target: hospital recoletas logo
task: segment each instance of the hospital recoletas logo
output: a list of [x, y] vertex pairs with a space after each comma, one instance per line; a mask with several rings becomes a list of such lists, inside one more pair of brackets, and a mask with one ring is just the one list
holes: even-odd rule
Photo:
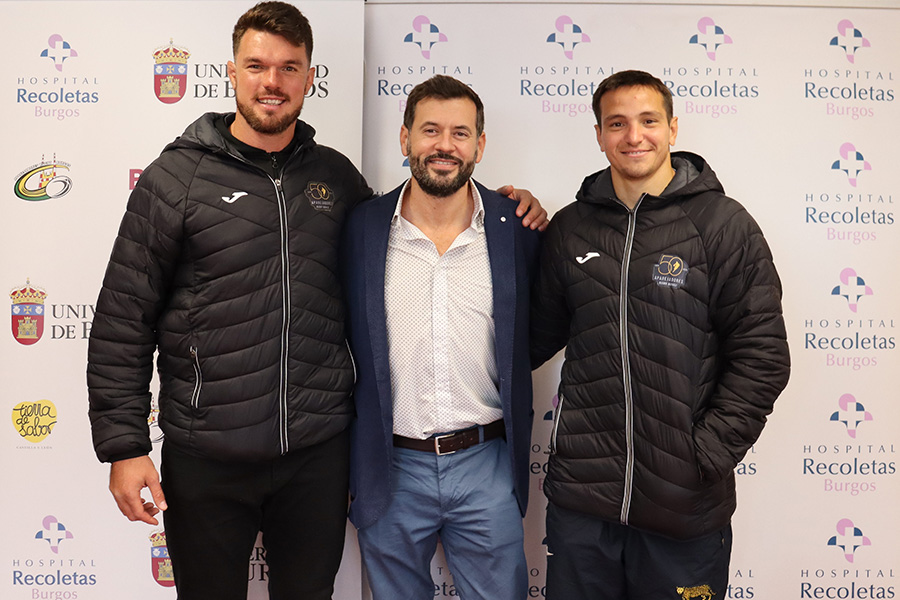
[[14, 288], [10, 293], [11, 303], [11, 325], [13, 338], [22, 345], [32, 345], [39, 341], [43, 335], [45, 311], [44, 306], [47, 294], [44, 290], [30, 284], [30, 280], [26, 280], [26, 285]]
[[418, 46], [424, 59], [431, 59], [431, 49], [438, 43], [448, 41], [448, 37], [440, 31], [437, 25], [433, 24], [427, 16], [419, 15], [413, 19], [413, 31], [408, 33], [404, 38], [404, 42], [414, 44]]
[[846, 268], [841, 271], [840, 278], [841, 283], [833, 288], [831, 294], [845, 298], [851, 311], [857, 313], [859, 300], [865, 296], [869, 296], [873, 295], [873, 291], [857, 273], [853, 268]]
[[844, 51], [847, 59], [850, 63], [855, 64], [855, 56], [857, 51], [861, 48], [866, 48], [871, 47], [869, 40], [865, 38], [860, 30], [856, 28], [850, 20], [844, 19], [837, 24], [838, 35], [833, 37], [830, 41], [830, 45], [839, 47]]
[[[90, 591], [99, 582], [94, 559], [79, 552], [80, 544], [71, 530], [52, 514], [47, 514], [40, 522], [40, 528], [34, 533], [29, 547], [35, 549], [31, 556], [14, 556], [11, 561], [12, 567], [10, 572], [12, 589], [8, 588], [2, 598], [44, 598], [50, 600], [99, 598]], [[17, 542], [9, 534], [4, 537], [4, 544], [15, 551]], [[26, 516], [27, 523], [35, 520]]]
[[[79, 117], [92, 105], [100, 102], [99, 79], [91, 74], [95, 64], [89, 56], [83, 56], [61, 35], [55, 32], [45, 39], [41, 32], [33, 42], [28, 42], [26, 52], [35, 57], [39, 67], [35, 73], [20, 72], [16, 74], [15, 103], [25, 114], [44, 119], [48, 122], [61, 121]], [[12, 69], [20, 69], [14, 65], [30, 64], [30, 61], [8, 61]], [[31, 29], [39, 27], [43, 21], [36, 19]]]
[[48, 47], [41, 52], [40, 56], [50, 59], [54, 64], [56, 70], [62, 72], [64, 63], [67, 59], [79, 56], [73, 47], [58, 34], [52, 34], [48, 39]]
[[852, 394], [843, 394], [838, 401], [839, 409], [831, 414], [830, 420], [842, 423], [846, 426], [847, 433], [851, 438], [855, 439], [859, 425], [864, 422], [873, 420], [873, 416], [870, 412], [866, 410], [862, 403], [858, 402]]
[[848, 142], [841, 145], [839, 150], [840, 158], [832, 163], [831, 169], [844, 172], [847, 176], [851, 186], [856, 187], [858, 178], [861, 172], [872, 170], [871, 164], [865, 159], [862, 153], [856, 150], [854, 144]]
[[843, 552], [844, 558], [849, 562], [853, 564], [856, 550], [861, 547], [872, 545], [871, 540], [863, 534], [862, 530], [854, 525], [850, 519], [845, 518], [838, 521], [836, 526], [837, 534], [828, 539], [827, 545], [839, 547]]
[[41, 161], [28, 167], [18, 174], [14, 186], [14, 192], [18, 198], [27, 201], [33, 202], [59, 198], [67, 194], [72, 187], [72, 179], [62, 171], [70, 171], [71, 164], [57, 160], [55, 153], [52, 160], [47, 160], [42, 156]]
[[187, 63], [190, 56], [188, 49], [175, 46], [171, 38], [169, 44], [156, 50], [153, 54], [154, 64], [154, 92], [158, 100], [167, 104], [176, 103], [182, 99], [187, 89]]
[[557, 393], [553, 397], [551, 401], [551, 409], [544, 413], [543, 420], [546, 421], [553, 421], [554, 413], [558, 406], [559, 402], [559, 397]]
[[51, 551], [57, 555], [59, 552], [59, 547], [62, 541], [72, 539], [75, 537], [55, 516], [49, 515], [44, 517], [42, 524], [42, 529], [35, 534], [35, 539], [39, 540], [43, 540], [49, 543]]
[[41, 399], [42, 400], [20, 402], [12, 410], [12, 422], [18, 434], [27, 441], [36, 444], [47, 438], [52, 432], [57, 422], [57, 410], [55, 404], [49, 400]]
[[734, 43], [732, 38], [726, 34], [723, 28], [717, 25], [711, 17], [703, 17], [698, 22], [697, 26], [699, 33], [695, 34], [690, 38], [689, 43], [701, 46], [705, 51], [707, 56], [710, 60], [715, 61], [717, 57], [717, 51], [720, 46]]
[[578, 44], [591, 42], [590, 38], [572, 18], [566, 15], [560, 15], [555, 22], [555, 31], [548, 36], [547, 43], [552, 43], [559, 44], [562, 48], [566, 57], [572, 61], [574, 57], [574, 49]]

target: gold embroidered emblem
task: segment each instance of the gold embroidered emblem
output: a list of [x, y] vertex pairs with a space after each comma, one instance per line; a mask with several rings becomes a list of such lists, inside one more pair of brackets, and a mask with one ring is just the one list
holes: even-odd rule
[[693, 599], [706, 600], [712, 600], [712, 596], [716, 594], [705, 583], [704, 585], [691, 587], [677, 587], [676, 592], [681, 595], [682, 600], [689, 600]]

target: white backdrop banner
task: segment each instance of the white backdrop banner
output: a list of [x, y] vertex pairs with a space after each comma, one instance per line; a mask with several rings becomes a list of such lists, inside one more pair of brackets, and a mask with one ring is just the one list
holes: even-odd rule
[[[92, 600], [175, 598], [163, 530], [128, 522], [117, 509], [107, 489], [108, 465], [101, 465], [93, 454], [86, 406], [85, 356], [94, 305], [128, 195], [142, 169], [201, 113], [234, 111], [235, 103], [224, 65], [232, 58], [231, 31], [238, 17], [253, 4], [245, 1], [0, 2], [1, 49], [8, 58], [0, 71], [0, 102], [8, 124], [0, 176], [6, 183], [0, 226], [5, 246], [0, 278], [11, 292], [11, 332], [0, 344], [3, 360], [2, 396], [7, 425], [0, 430], [0, 461], [3, 477], [0, 564], [5, 571], [0, 596], [5, 599]], [[317, 142], [338, 148], [359, 166], [361, 158], [364, 8], [362, 0], [310, 1], [300, 5], [316, 33], [313, 58], [318, 78], [305, 103], [303, 115], [317, 130]], [[349, 527], [347, 550], [337, 584], [337, 598], [358, 598], [362, 591], [356, 536]], [[248, 575], [251, 598], [266, 598], [266, 570], [263, 547], [256, 545]]]
[[[808, 598], [893, 598], [899, 559], [896, 451], [898, 437], [897, 282], [890, 267], [899, 245], [893, 195], [900, 187], [890, 135], [900, 124], [898, 77], [900, 10], [553, 3], [385, 4], [367, 6], [364, 171], [375, 189], [390, 190], [410, 175], [399, 149], [398, 137], [406, 96], [413, 85], [435, 74], [453, 75], [472, 86], [485, 102], [487, 147], [474, 176], [490, 187], [510, 182], [532, 190], [552, 212], [571, 202], [584, 176], [608, 165], [596, 142], [590, 101], [597, 83], [615, 71], [637, 68], [659, 75], [672, 90], [680, 126], [677, 148], [706, 156], [730, 195], [744, 204], [765, 230], [783, 280], [794, 375], [760, 440], [737, 467], [739, 506], [734, 520], [735, 542], [727, 598], [797, 599]], [[532, 497], [525, 523], [532, 598], [543, 597], [545, 572], [543, 475], [561, 357], [535, 373]], [[436, 598], [455, 593], [443, 560], [433, 563]]]
[[[891, 265], [900, 247], [893, 194], [900, 193], [895, 137], [900, 124], [900, 9], [577, 3], [375, 3], [311, 0], [297, 3], [313, 24], [318, 78], [302, 116], [318, 130], [317, 140], [347, 153], [378, 191], [390, 190], [409, 176], [398, 143], [406, 95], [416, 83], [441, 72], [473, 85], [486, 104], [487, 148], [474, 176], [489, 186], [511, 183], [531, 189], [552, 212], [571, 202], [583, 176], [607, 166], [596, 142], [589, 101], [598, 82], [615, 71], [638, 68], [657, 74], [671, 87], [680, 124], [678, 145], [707, 157], [729, 194], [746, 205], [765, 231], [783, 281], [794, 373], [759, 441], [737, 468], [739, 498], [730, 586], [723, 597], [771, 600], [895, 598], [900, 561], [899, 486], [896, 466], [900, 416], [897, 333], [899, 287]], [[0, 223], [5, 248], [0, 275], [10, 292], [11, 330], [2, 342], [2, 408], [10, 418], [0, 430], [0, 472], [3, 476], [0, 569], [7, 569], [0, 596], [5, 599], [174, 599], [162, 530], [126, 521], [106, 490], [108, 467], [97, 462], [91, 446], [84, 378], [86, 345], [96, 297], [129, 191], [143, 168], [203, 111], [233, 111], [234, 101], [225, 71], [233, 23], [253, 2], [213, 1], [0, 1], [0, 47], [7, 58], [0, 69], [0, 102], [8, 130], [0, 171], [7, 184]], [[536, 371], [531, 502], [525, 524], [531, 598], [543, 598], [545, 570], [543, 477], [561, 356]], [[367, 598], [351, 527], [334, 598], [352, 600]], [[251, 599], [266, 598], [264, 549], [257, 545], [248, 574]], [[444, 560], [434, 562], [435, 597], [457, 596]]]

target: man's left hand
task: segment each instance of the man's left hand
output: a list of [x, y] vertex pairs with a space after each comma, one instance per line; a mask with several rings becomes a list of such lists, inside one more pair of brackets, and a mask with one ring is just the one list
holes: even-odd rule
[[528, 227], [542, 231], [546, 229], [549, 223], [548, 213], [541, 205], [537, 198], [532, 195], [528, 190], [515, 188], [511, 185], [506, 185], [497, 189], [497, 193], [507, 196], [519, 202], [516, 212], [517, 216], [523, 216], [522, 225]]

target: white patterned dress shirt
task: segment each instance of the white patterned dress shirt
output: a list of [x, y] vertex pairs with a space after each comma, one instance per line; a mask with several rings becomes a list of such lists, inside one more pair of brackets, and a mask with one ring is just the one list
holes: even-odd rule
[[409, 185], [408, 180], [401, 193], [391, 224], [385, 274], [385, 304], [393, 405], [394, 434], [423, 440], [434, 434], [458, 430], [475, 425], [484, 425], [502, 418], [495, 353], [492, 282], [484, 223], [483, 205], [475, 185], [468, 184], [475, 204], [470, 226], [460, 233], [443, 255], [439, 255], [435, 244], [401, 214], [403, 198]]

